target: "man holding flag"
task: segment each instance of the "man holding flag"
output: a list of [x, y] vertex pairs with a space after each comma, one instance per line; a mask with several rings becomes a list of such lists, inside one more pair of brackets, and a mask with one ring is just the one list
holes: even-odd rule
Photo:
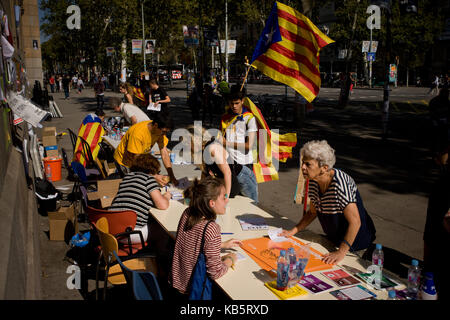
[[245, 93], [238, 88], [240, 87], [236, 85], [231, 88], [230, 92], [227, 96], [229, 112], [222, 116], [221, 123], [221, 130], [224, 137], [223, 144], [232, 159], [235, 163], [239, 164], [238, 168], [242, 167], [239, 172], [235, 172], [243, 195], [252, 199], [257, 203], [258, 201], [258, 188], [256, 178], [253, 172], [253, 165], [254, 159], [253, 152], [253, 148], [256, 138], [258, 129], [254, 115], [244, 105]]

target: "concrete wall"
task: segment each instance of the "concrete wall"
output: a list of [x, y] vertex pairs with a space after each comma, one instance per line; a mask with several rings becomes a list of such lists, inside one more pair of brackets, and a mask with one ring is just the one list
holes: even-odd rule
[[41, 294], [40, 277], [41, 265], [38, 232], [38, 217], [36, 199], [33, 190], [28, 188], [26, 180], [22, 156], [15, 148], [11, 148], [9, 153], [0, 155], [2, 157], [9, 157], [6, 174], [2, 178], [0, 196], [0, 217], [1, 221], [0, 228], [0, 274], [0, 300], [7, 299], [40, 299]]
[[[28, 81], [31, 88], [33, 87], [36, 80], [38, 80], [43, 87], [42, 55], [41, 54], [40, 29], [38, 11], [38, 0], [23, 0], [23, 14], [20, 23], [20, 27], [22, 46], [24, 53], [27, 76]], [[33, 41], [37, 41], [37, 49], [33, 48]]]
[[[11, 123], [12, 115], [3, 102], [0, 106], [0, 247], [0, 300], [41, 299], [41, 271], [40, 252], [38, 232], [39, 228], [36, 198], [33, 190], [28, 188], [24, 167], [24, 163], [21, 152], [14, 147], [13, 140], [17, 146], [21, 146], [22, 140], [28, 136], [26, 122], [14, 127]], [[16, 32], [14, 5], [19, 5], [27, 2], [34, 2], [37, 16], [37, 1], [1, 0], [1, 8], [7, 15], [14, 42], [15, 52], [12, 61], [18, 61], [20, 66], [25, 61], [23, 48], [25, 43], [21, 37], [20, 31]], [[25, 21], [27, 14], [26, 10], [20, 19]], [[28, 78], [29, 83], [34, 83], [34, 78]], [[33, 177], [32, 165], [30, 167], [30, 176]], [[39, 41], [39, 24], [37, 24], [38, 36]]]

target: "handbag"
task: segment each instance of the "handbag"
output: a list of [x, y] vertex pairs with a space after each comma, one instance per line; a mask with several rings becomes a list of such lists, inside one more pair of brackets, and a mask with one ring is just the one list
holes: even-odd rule
[[192, 274], [190, 279], [189, 300], [212, 300], [212, 283], [211, 279], [207, 276], [206, 260], [204, 252], [204, 246], [205, 234], [208, 224], [212, 221], [209, 221], [205, 226], [203, 232], [201, 243], [200, 252]]

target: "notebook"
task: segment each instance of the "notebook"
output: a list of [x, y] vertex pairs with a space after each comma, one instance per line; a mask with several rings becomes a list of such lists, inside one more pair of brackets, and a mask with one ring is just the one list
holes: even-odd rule
[[355, 286], [351, 287], [348, 288], [332, 291], [329, 293], [339, 300], [376, 300], [376, 294], [375, 294], [367, 289], [360, 285]]
[[321, 280], [313, 275], [309, 274], [310, 275], [306, 275], [298, 282], [301, 286], [314, 294], [322, 292], [327, 290], [333, 288], [333, 286]]
[[245, 217], [238, 218], [238, 220], [241, 226], [242, 230], [246, 231], [251, 230], [263, 230], [268, 229], [268, 225], [267, 225], [265, 220], [263, 217], [255, 216], [243, 216]]
[[[384, 275], [382, 275], [382, 280], [381, 278], [380, 285], [381, 289], [385, 289], [395, 287], [399, 285], [399, 284], [395, 282], [391, 279], [387, 277]], [[374, 275], [371, 273], [358, 273], [354, 275], [361, 279], [365, 282], [371, 287], [375, 288], [375, 284], [374, 281], [376, 280], [373, 280], [372, 284], [369, 280], [370, 277]]]
[[324, 276], [331, 280], [339, 286], [342, 287], [360, 283], [360, 281], [349, 274], [343, 270], [340, 269], [338, 270], [323, 272], [322, 273]]

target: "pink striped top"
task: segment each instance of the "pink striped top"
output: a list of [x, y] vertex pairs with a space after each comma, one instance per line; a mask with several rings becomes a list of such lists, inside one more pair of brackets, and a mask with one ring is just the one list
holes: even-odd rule
[[[185, 231], [184, 228], [187, 223], [189, 208], [182, 213], [178, 227], [172, 265], [171, 273], [169, 277], [173, 287], [183, 293], [187, 293], [190, 278], [198, 258], [200, 252], [201, 240], [204, 228], [208, 220], [203, 220], [195, 225], [192, 229]], [[221, 277], [228, 271], [228, 267], [222, 262], [220, 254], [221, 246], [221, 235], [220, 226], [213, 221], [208, 226], [205, 235], [204, 253], [205, 253], [207, 272], [210, 278], [214, 280]]]

